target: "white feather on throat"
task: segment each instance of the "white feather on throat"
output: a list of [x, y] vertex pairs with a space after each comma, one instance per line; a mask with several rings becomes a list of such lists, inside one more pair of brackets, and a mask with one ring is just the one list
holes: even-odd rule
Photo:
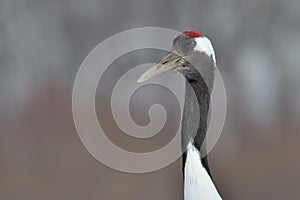
[[196, 149], [192, 143], [189, 143], [187, 150], [187, 154], [185, 166], [184, 171], [184, 200], [222, 200], [214, 184], [206, 170], [202, 165], [199, 151]]

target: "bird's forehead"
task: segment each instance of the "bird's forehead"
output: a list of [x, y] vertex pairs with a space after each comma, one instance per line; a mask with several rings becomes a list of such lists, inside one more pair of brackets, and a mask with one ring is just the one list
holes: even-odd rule
[[201, 34], [195, 31], [186, 31], [182, 33], [184, 35], [191, 38], [197, 37], [201, 37]]
[[188, 43], [195, 40], [195, 38], [191, 37], [187, 37], [186, 35], [182, 34], [178, 35], [175, 39], [174, 37], [173, 44], [176, 45], [181, 45], [185, 43]]

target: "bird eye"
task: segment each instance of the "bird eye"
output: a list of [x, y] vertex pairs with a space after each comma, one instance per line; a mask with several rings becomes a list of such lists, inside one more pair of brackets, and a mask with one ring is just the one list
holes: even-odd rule
[[193, 40], [191, 44], [194, 46], [196, 45], [196, 42], [194, 41]]

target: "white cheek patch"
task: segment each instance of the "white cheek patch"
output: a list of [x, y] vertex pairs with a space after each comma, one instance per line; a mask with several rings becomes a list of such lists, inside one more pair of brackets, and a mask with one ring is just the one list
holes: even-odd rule
[[195, 38], [195, 40], [197, 44], [195, 48], [194, 49], [194, 50], [206, 53], [208, 56], [212, 56], [213, 59], [216, 64], [216, 59], [214, 49], [211, 42], [208, 38], [202, 36], [202, 37]]

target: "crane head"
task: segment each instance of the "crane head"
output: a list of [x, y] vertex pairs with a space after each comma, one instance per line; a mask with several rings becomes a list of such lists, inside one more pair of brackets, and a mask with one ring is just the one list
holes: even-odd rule
[[165, 56], [161, 59], [159, 63], [153, 66], [140, 76], [137, 82], [141, 83], [146, 81], [166, 71], [170, 70], [174, 70], [181, 73], [187, 73], [190, 69], [188, 63], [196, 64], [204, 61], [213, 63], [213, 67], [216, 62], [214, 50], [212, 44], [208, 38], [202, 35], [195, 31], [186, 31], [176, 37], [173, 41], [173, 46], [171, 51]]

